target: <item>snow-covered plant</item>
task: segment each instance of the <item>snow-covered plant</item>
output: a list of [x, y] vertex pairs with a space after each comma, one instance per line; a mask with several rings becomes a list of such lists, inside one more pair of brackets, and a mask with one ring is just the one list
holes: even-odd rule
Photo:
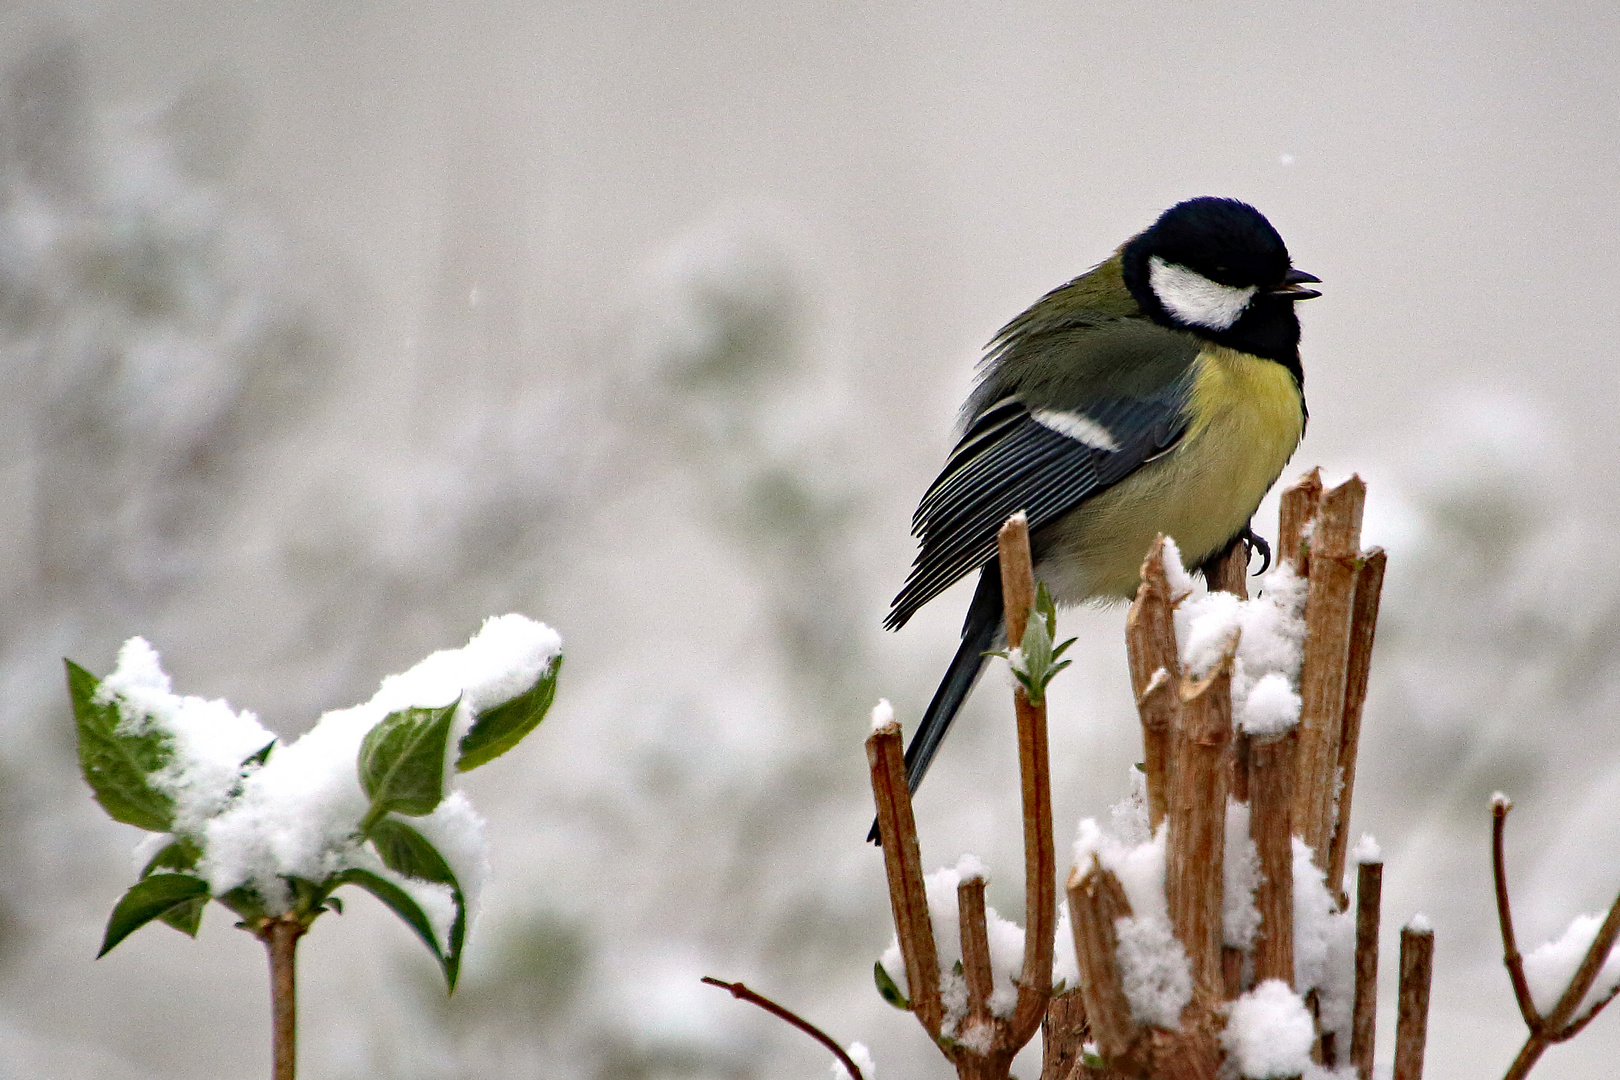
[[304, 736], [285, 747], [247, 711], [235, 712], [225, 701], [176, 696], [153, 648], [139, 636], [124, 643], [115, 671], [99, 681], [80, 665], [66, 661], [83, 774], [109, 816], [153, 833], [139, 850], [145, 868], [111, 913], [100, 952], [103, 956], [131, 933], [156, 919], [195, 937], [208, 900], [218, 900], [271, 949], [272, 974], [284, 962], [290, 1001], [292, 946], [322, 912], [343, 910], [335, 891], [350, 884], [368, 891], [401, 917], [434, 953], [453, 992], [468, 927], [487, 868], [482, 820], [453, 782], [456, 775], [485, 764], [513, 747], [542, 720], [553, 699], [562, 656], [556, 631], [516, 614], [489, 619], [464, 648], [434, 653], [403, 674], [386, 677], [370, 702], [326, 713]]

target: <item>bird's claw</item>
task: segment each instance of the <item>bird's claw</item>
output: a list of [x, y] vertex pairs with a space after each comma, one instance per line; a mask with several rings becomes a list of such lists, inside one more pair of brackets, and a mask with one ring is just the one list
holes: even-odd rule
[[1263, 560], [1262, 569], [1257, 573], [1264, 574], [1270, 568], [1272, 561], [1272, 553], [1269, 543], [1262, 537], [1253, 531], [1251, 526], [1245, 526], [1239, 538], [1246, 544], [1250, 557], [1248, 561], [1252, 561], [1253, 554], [1258, 552]]

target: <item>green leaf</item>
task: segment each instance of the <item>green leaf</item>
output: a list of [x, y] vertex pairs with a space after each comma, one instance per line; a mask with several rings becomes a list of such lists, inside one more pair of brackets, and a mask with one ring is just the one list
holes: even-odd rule
[[1038, 585], [1035, 603], [1036, 610], [1043, 618], [1046, 624], [1048, 638], [1055, 639], [1057, 622], [1055, 602], [1046, 584], [1043, 582]]
[[453, 993], [457, 973], [446, 956], [441, 954], [430, 923], [420, 906], [403, 889], [375, 873], [357, 868], [350, 868], [329, 879], [329, 885], [334, 888], [346, 884], [353, 884], [365, 889], [396, 913], [428, 947], [440, 964], [450, 989]]
[[172, 750], [168, 736], [159, 731], [150, 729], [139, 734], [120, 729], [121, 717], [115, 704], [95, 700], [99, 682], [88, 671], [69, 660], [64, 660], [76, 722], [79, 760], [84, 777], [92, 789], [95, 797], [113, 819], [151, 831], [166, 832], [172, 829], [174, 805], [171, 798], [151, 785], [148, 776], [168, 763]]
[[459, 967], [465, 936], [466, 920], [464, 895], [450, 866], [433, 845], [419, 832], [406, 823], [392, 818], [385, 818], [374, 825], [369, 836], [382, 861], [391, 869], [406, 876], [450, 886], [456, 907], [456, 917], [450, 929], [444, 960], [447, 978], [453, 991]]
[[441, 855], [422, 834], [404, 822], [390, 817], [377, 822], [370, 831], [369, 837], [385, 865], [390, 869], [407, 876], [459, 888], [452, 871]]
[[248, 886], [240, 886], [223, 894], [215, 899], [239, 916], [242, 924], [250, 928], [254, 926], [266, 916], [264, 901], [255, 889]]
[[361, 784], [372, 805], [362, 828], [363, 833], [390, 811], [418, 817], [432, 812], [443, 798], [445, 755], [452, 717], [460, 700], [442, 708], [411, 708], [389, 714], [365, 735], [357, 758]]
[[[146, 877], [130, 889], [115, 907], [109, 919], [98, 958], [105, 955], [131, 933], [148, 923], [189, 905], [198, 906], [197, 920], [200, 920], [200, 906], [208, 900], [209, 888], [207, 882], [188, 874], [164, 873]], [[188, 922], [184, 913], [176, 913], [178, 928], [195, 935], [195, 921]]]
[[190, 841], [182, 837], [174, 840], [156, 853], [141, 872], [140, 877], [144, 879], [159, 870], [184, 871], [194, 870], [201, 854], [197, 847]]
[[903, 1011], [910, 1011], [912, 1007], [911, 1003], [900, 990], [895, 982], [884, 967], [881, 961], [874, 962], [874, 982], [881, 997], [892, 1006]]
[[205, 895], [186, 901], [163, 913], [159, 918], [164, 923], [194, 938], [198, 932], [204, 911], [209, 898]]
[[533, 687], [517, 697], [478, 714], [472, 726], [459, 743], [456, 770], [465, 772], [484, 764], [510, 750], [541, 722], [553, 701], [558, 677], [563, 657], [559, 654], [547, 667]]
[[1056, 675], [1071, 664], [1072, 660], [1058, 658], [1078, 639], [1071, 638], [1054, 647], [1053, 643], [1056, 630], [1056, 608], [1043, 584], [1037, 594], [1035, 617], [1028, 620], [1020, 646], [1021, 662], [1014, 670], [1014, 675], [1024, 687], [1030, 703], [1038, 705], [1043, 702], [1046, 688]]

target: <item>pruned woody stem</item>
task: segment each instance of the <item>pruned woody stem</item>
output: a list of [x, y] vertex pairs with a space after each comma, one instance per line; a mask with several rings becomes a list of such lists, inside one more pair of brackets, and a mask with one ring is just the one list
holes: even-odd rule
[[[993, 1016], [987, 1004], [992, 985], [982, 879], [963, 881], [958, 893], [964, 974], [969, 994], [968, 1012], [959, 1030], [945, 1030], [937, 952], [926, 901], [914, 815], [905, 779], [900, 725], [891, 723], [873, 732], [866, 744], [894, 920], [906, 971], [912, 1011], [964, 1080], [1006, 1078], [1013, 1058], [1041, 1026], [1049, 1004], [1056, 919], [1055, 863], [1045, 705], [1032, 703], [1022, 685], [1014, 691], [1023, 803], [1026, 882], [1026, 949], [1012, 1017]], [[1008, 641], [1021, 642], [1035, 598], [1026, 518], [1018, 513], [1004, 525], [998, 536]]]
[[[1045, 1050], [1041, 1080], [1209, 1080], [1238, 1075], [1220, 1041], [1229, 1003], [1267, 979], [1294, 985], [1294, 842], [1303, 841], [1343, 913], [1354, 904], [1355, 966], [1348, 1046], [1318, 1027], [1311, 1057], [1326, 1068], [1350, 1065], [1360, 1080], [1373, 1077], [1383, 863], [1375, 856], [1357, 858], [1354, 898], [1342, 892], [1360, 734], [1385, 568], [1384, 551], [1359, 547], [1366, 488], [1358, 476], [1327, 490], [1315, 469], [1282, 492], [1277, 551], [1305, 583], [1299, 724], [1284, 733], [1252, 737], [1233, 727], [1231, 681], [1239, 641], [1235, 631], [1210, 669], [1195, 680], [1180, 668], [1173, 613], [1185, 597], [1172, 594], [1163, 536], [1149, 550], [1125, 627], [1130, 678], [1141, 721], [1147, 809], [1151, 827], [1166, 829], [1166, 901], [1172, 929], [1187, 952], [1193, 991], [1175, 1029], [1153, 1026], [1133, 1014], [1118, 956], [1120, 921], [1133, 913], [1124, 887], [1096, 855], [1073, 869], [1066, 884], [1080, 984], [1051, 997], [1054, 867], [1045, 707], [1014, 690], [1023, 793], [1028, 934], [1017, 1005], [1010, 1019], [994, 1016], [982, 879], [968, 878], [958, 889], [967, 1008], [960, 1017], [946, 1017], [898, 723], [876, 729], [866, 743], [893, 913], [911, 997], [909, 1007], [961, 1077], [1006, 1080], [1013, 1057], [1041, 1025]], [[1567, 991], [1546, 1018], [1535, 1012], [1513, 936], [1502, 858], [1502, 829], [1509, 804], [1497, 800], [1493, 860], [1506, 961], [1531, 1036], [1505, 1080], [1523, 1078], [1546, 1045], [1574, 1036], [1614, 995], [1577, 1014], [1620, 930], [1619, 897]], [[1426, 922], [1416, 919], [1402, 930], [1393, 1077], [1420, 1080], [1425, 1048], [1435, 935]], [[1222, 946], [1228, 797], [1246, 805], [1259, 865], [1255, 895], [1260, 924], [1249, 949]], [[1009, 643], [1021, 641], [1034, 596], [1026, 522], [1020, 513], [1000, 531], [1000, 553]], [[1211, 586], [1244, 595], [1248, 550], [1238, 542], [1201, 568]], [[1305, 1001], [1317, 1014], [1315, 991]]]
[[[1166, 888], [1171, 923], [1190, 960], [1195, 989], [1177, 1030], [1154, 1028], [1131, 1016], [1116, 955], [1115, 921], [1131, 912], [1121, 884], [1098, 862], [1075, 868], [1067, 885], [1081, 984], [1046, 1016], [1046, 1080], [1114, 1076], [1214, 1079], [1222, 1070], [1222, 1006], [1266, 978], [1293, 983], [1293, 836], [1305, 838], [1319, 866], [1343, 868], [1361, 716], [1383, 577], [1383, 552], [1358, 547], [1366, 486], [1356, 477], [1326, 492], [1315, 470], [1283, 493], [1278, 551], [1307, 582], [1301, 723], [1287, 734], [1252, 740], [1232, 727], [1231, 682], [1235, 634], [1212, 669], [1195, 681], [1180, 670], [1173, 616], [1177, 605], [1163, 563], [1164, 539], [1157, 540], [1144, 561], [1141, 587], [1127, 617], [1127, 654], [1142, 726], [1149, 818], [1154, 828], [1168, 822]], [[982, 883], [963, 882], [959, 894], [968, 1012], [958, 1023], [975, 1031], [967, 1046], [960, 1030], [947, 1030], [938, 967], [897, 723], [876, 730], [866, 743], [897, 933], [917, 1018], [963, 1077], [1006, 1077], [1012, 1057], [1033, 1034], [1048, 1006], [1055, 895], [1045, 710], [1019, 687], [1014, 695], [1023, 782], [1028, 933], [1017, 1007], [1009, 1020], [990, 1015], [988, 949], [984, 943]], [[1229, 795], [1247, 802], [1261, 870], [1256, 900], [1262, 919], [1251, 956], [1222, 945], [1226, 807]], [[1376, 980], [1377, 900], [1358, 897], [1358, 1002], [1352, 1047], [1319, 1038], [1314, 1056], [1331, 1067], [1343, 1053], [1370, 1077]], [[1020, 642], [1034, 594], [1025, 520], [1018, 514], [1001, 531], [1000, 552], [1009, 642]], [[1243, 593], [1247, 550], [1237, 543], [1204, 567], [1208, 581]], [[1106, 1066], [1076, 1052], [1087, 1040], [1094, 1041]], [[1377, 863], [1361, 870], [1362, 887], [1377, 889]]]
[[[1091, 1030], [1107, 1066], [1074, 1075], [1213, 1079], [1223, 1068], [1219, 1039], [1223, 1006], [1266, 978], [1294, 984], [1292, 838], [1305, 838], [1319, 867], [1341, 867], [1329, 881], [1341, 878], [1360, 725], [1382, 582], [1383, 552], [1358, 547], [1365, 487], [1357, 476], [1325, 493], [1316, 470], [1283, 492], [1278, 551], [1307, 582], [1301, 723], [1285, 734], [1253, 738], [1232, 729], [1230, 683], [1237, 637], [1228, 640], [1215, 666], [1197, 681], [1180, 670], [1172, 615], [1183, 598], [1171, 594], [1161, 536], [1144, 561], [1141, 586], [1127, 616], [1127, 653], [1143, 731], [1145, 776], [1151, 824], [1168, 821], [1166, 891], [1172, 927], [1186, 949], [1195, 987], [1177, 1030], [1146, 1028], [1119, 1013], [1123, 984], [1109, 930], [1125, 894], [1101, 863], [1077, 868], [1068, 889], [1084, 1000], [1100, 1021]], [[1250, 806], [1250, 831], [1260, 862], [1255, 900], [1261, 921], [1251, 952], [1222, 947], [1225, 815], [1228, 795]], [[1361, 1077], [1370, 1077], [1376, 983], [1378, 863], [1363, 866], [1359, 880], [1357, 1036], [1347, 1048], [1320, 1036], [1313, 1056], [1330, 1067], [1347, 1053]], [[1205, 566], [1206, 580], [1242, 595], [1244, 549], [1236, 544], [1224, 559]]]

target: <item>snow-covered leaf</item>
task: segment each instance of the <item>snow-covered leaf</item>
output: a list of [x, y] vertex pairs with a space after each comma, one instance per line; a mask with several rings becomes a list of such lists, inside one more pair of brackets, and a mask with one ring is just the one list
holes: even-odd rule
[[184, 872], [194, 870], [201, 855], [195, 844], [182, 837], [176, 839], [158, 851], [150, 860], [143, 869], [140, 876], [144, 879], [161, 870]]
[[456, 916], [448, 934], [447, 950], [443, 960], [449, 985], [454, 988], [465, 936], [466, 910], [462, 889], [448, 863], [433, 845], [419, 832], [404, 822], [391, 818], [386, 818], [374, 824], [369, 836], [381, 859], [388, 868], [406, 876], [449, 886], [452, 891], [456, 909]]
[[449, 989], [453, 992], [457, 971], [451, 966], [448, 958], [440, 952], [430, 921], [420, 905], [403, 889], [375, 873], [359, 868], [351, 868], [336, 875], [329, 883], [334, 888], [346, 884], [354, 884], [369, 892], [396, 913], [417, 935], [435, 956], [444, 972]]
[[559, 654], [543, 672], [533, 687], [521, 695], [479, 714], [468, 732], [460, 741], [456, 770], [465, 772], [484, 764], [511, 749], [541, 722], [553, 701], [558, 677], [563, 657]]
[[120, 729], [121, 717], [116, 704], [95, 699], [99, 683], [87, 670], [69, 660], [64, 660], [76, 722], [79, 758], [83, 774], [95, 797], [113, 819], [154, 832], [167, 832], [173, 828], [174, 806], [172, 798], [152, 785], [150, 775], [168, 763], [172, 750], [167, 736], [151, 728], [138, 733]]

